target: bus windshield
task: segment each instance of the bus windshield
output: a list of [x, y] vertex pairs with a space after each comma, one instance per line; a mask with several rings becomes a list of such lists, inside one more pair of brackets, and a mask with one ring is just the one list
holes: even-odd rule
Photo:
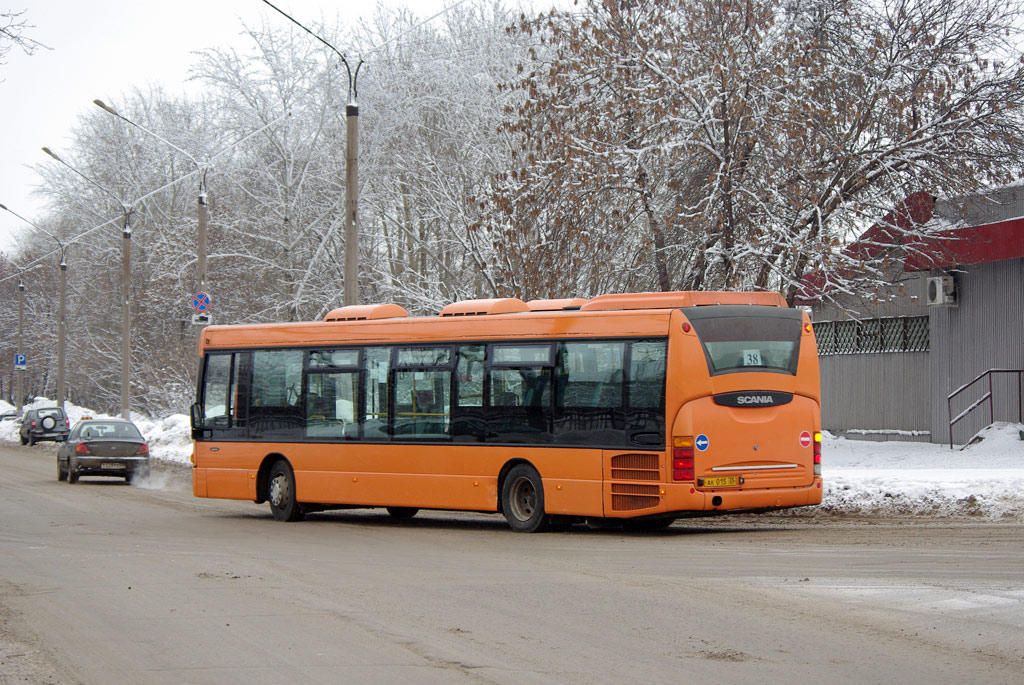
[[801, 310], [737, 305], [719, 305], [688, 308], [686, 314], [702, 344], [711, 375], [755, 371], [764, 371], [796, 375], [802, 322]]

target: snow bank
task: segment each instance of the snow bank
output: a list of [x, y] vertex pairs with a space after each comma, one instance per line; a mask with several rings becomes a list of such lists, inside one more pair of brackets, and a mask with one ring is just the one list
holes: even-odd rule
[[825, 434], [823, 442], [824, 511], [852, 515], [926, 515], [982, 517], [990, 519], [1024, 518], [1024, 442], [1020, 439], [1024, 425], [997, 422], [977, 434], [967, 446], [953, 448], [937, 444], [894, 441], [880, 443], [840, 438]]
[[[823, 440], [824, 501], [820, 507], [790, 510], [796, 516], [847, 515], [971, 517], [993, 520], [1024, 520], [1024, 442], [1021, 438], [1022, 424], [996, 423], [980, 432], [966, 447], [951, 450], [948, 446], [917, 442], [878, 442], [837, 438], [826, 433]], [[149, 441], [153, 458], [188, 465], [192, 449], [188, 416], [178, 414], [161, 419], [149, 419], [133, 414], [133, 420]], [[0, 422], [0, 441], [18, 442], [18, 426], [13, 421]], [[103, 418], [108, 416], [67, 403], [66, 410], [73, 423], [84, 416]], [[38, 397], [28, 408], [55, 405], [53, 401]]]
[[[155, 420], [133, 414], [132, 419], [151, 445], [151, 457], [165, 461], [184, 464], [189, 464], [192, 450], [189, 417], [179, 414]], [[98, 412], [66, 402], [65, 409], [72, 426], [84, 417], [99, 418], [118, 418], [115, 416]], [[2, 421], [0, 425], [0, 440], [8, 442], [19, 442], [19, 425], [12, 421]], [[55, 401], [40, 397], [25, 406], [25, 410], [40, 407], [57, 406]], [[0, 412], [4, 408], [0, 404]]]

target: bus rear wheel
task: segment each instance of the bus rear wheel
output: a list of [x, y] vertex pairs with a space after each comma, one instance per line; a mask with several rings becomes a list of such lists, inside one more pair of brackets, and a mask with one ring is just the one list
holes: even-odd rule
[[279, 521], [292, 522], [304, 519], [304, 513], [296, 498], [294, 473], [287, 461], [281, 460], [274, 464], [269, 475], [267, 498], [274, 518]]
[[529, 533], [540, 532], [547, 529], [549, 520], [544, 510], [544, 499], [543, 484], [539, 473], [529, 464], [519, 464], [511, 469], [504, 482], [502, 490], [502, 508], [508, 524], [514, 531]]

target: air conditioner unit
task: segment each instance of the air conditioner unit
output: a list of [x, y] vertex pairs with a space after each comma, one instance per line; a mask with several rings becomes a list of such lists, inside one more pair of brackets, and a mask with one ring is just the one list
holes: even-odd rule
[[951, 276], [940, 276], [927, 278], [927, 304], [933, 306], [957, 306], [957, 301], [954, 278]]

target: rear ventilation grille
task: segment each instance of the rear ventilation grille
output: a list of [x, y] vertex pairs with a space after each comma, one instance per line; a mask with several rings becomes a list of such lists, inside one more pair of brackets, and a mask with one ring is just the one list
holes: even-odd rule
[[612, 510], [617, 511], [635, 511], [659, 506], [660, 500], [660, 486], [656, 485], [617, 483], [611, 483]]
[[661, 481], [660, 464], [660, 458], [659, 454], [639, 453], [629, 453], [612, 456], [611, 461], [611, 480], [646, 481]]

